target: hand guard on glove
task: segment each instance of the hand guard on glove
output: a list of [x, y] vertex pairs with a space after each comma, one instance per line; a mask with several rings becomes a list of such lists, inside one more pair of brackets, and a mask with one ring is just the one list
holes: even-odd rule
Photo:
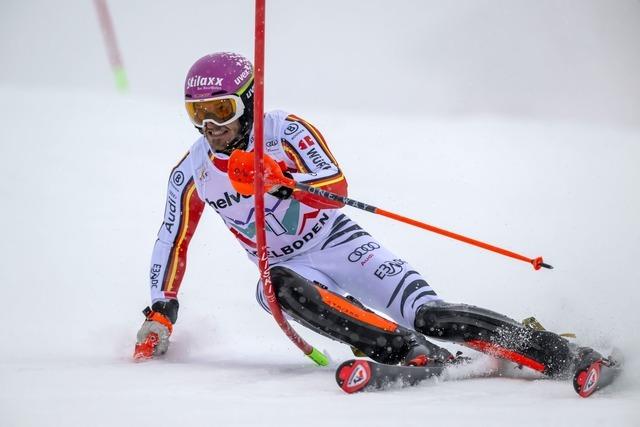
[[166, 353], [169, 345], [169, 338], [172, 332], [173, 324], [177, 319], [177, 313], [179, 305], [177, 300], [171, 300], [167, 301], [158, 301], [152, 305], [153, 308], [146, 307], [143, 313], [146, 318], [139, 330], [137, 334], [137, 339], [133, 357], [138, 361], [152, 358]]
[[[254, 153], [240, 150], [234, 150], [229, 158], [228, 169], [228, 175], [232, 185], [236, 191], [243, 195], [248, 196], [254, 194]], [[285, 170], [287, 168], [266, 154], [263, 159], [264, 163], [264, 187], [265, 191], [279, 198], [289, 198], [293, 190], [286, 186], [295, 187], [295, 182]]]

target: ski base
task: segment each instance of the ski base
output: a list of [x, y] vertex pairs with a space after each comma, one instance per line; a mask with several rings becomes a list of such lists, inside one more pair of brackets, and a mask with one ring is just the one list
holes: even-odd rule
[[417, 384], [424, 380], [441, 374], [445, 370], [446, 365], [437, 365], [429, 367], [404, 366], [394, 365], [386, 365], [362, 359], [354, 359], [343, 362], [336, 371], [336, 380], [340, 388], [348, 394], [364, 391], [369, 391], [383, 389], [395, 384], [399, 383], [403, 386], [412, 386]]

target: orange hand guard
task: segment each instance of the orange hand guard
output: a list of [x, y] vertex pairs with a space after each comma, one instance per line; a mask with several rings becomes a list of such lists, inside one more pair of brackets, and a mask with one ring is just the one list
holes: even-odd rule
[[[246, 196], [254, 194], [254, 181], [255, 171], [254, 164], [255, 158], [253, 153], [240, 150], [234, 150], [229, 158], [228, 169], [228, 176], [235, 190], [241, 194]], [[289, 178], [285, 177], [279, 165], [274, 159], [267, 155], [264, 155], [264, 185], [265, 191], [269, 191], [274, 185], [285, 185], [293, 188], [295, 182]]]

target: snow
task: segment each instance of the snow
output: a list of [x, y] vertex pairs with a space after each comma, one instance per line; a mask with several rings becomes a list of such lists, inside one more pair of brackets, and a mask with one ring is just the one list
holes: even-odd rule
[[[614, 344], [626, 354], [626, 371], [616, 384], [586, 400], [578, 397], [567, 382], [548, 380], [507, 366], [505, 378], [479, 378], [494, 362], [483, 355], [471, 366], [410, 389], [347, 396], [334, 384], [334, 367], [351, 355], [347, 347], [297, 327], [314, 346], [326, 351], [332, 360], [329, 368], [315, 367], [292, 345], [254, 299], [257, 273], [233, 238], [210, 210], [204, 216], [189, 251], [189, 267], [181, 291], [181, 312], [167, 357], [143, 364], [131, 362], [134, 339], [148, 301], [147, 276], [151, 249], [162, 217], [167, 175], [197, 135], [186, 119], [179, 97], [183, 69], [208, 45], [181, 43], [182, 53], [153, 58], [169, 68], [142, 78], [152, 58], [141, 51], [126, 51], [134, 88], [128, 95], [112, 94], [110, 78], [89, 6], [83, 4], [69, 16], [84, 16], [86, 37], [64, 46], [63, 57], [81, 62], [73, 53], [75, 44], [99, 43], [86, 51], [86, 65], [94, 80], [66, 81], [60, 63], [50, 67], [60, 80], [26, 83], [10, 71], [0, 75], [1, 224], [0, 399], [0, 426], [64, 426], [193, 425], [366, 426], [416, 424], [521, 426], [558, 425], [640, 425], [638, 339], [640, 216], [640, 130], [632, 107], [620, 121], [582, 104], [577, 116], [556, 120], [553, 113], [508, 115], [496, 102], [484, 110], [445, 115], [348, 107], [342, 112], [287, 95], [291, 105], [286, 105], [271, 91], [270, 106], [289, 109], [314, 123], [322, 131], [348, 177], [351, 195], [356, 199], [534, 257], [541, 255], [556, 269], [535, 272], [528, 265], [351, 208], [347, 213], [385, 244], [421, 270], [438, 293], [450, 301], [478, 304], [520, 319], [534, 315], [550, 330], [577, 333], [579, 341], [607, 351]], [[37, 53], [38, 46], [28, 28], [20, 28], [27, 6], [16, 3], [6, 7], [2, 20]], [[114, 19], [120, 23], [124, 42], [141, 43], [133, 17], [122, 2], [113, 2]], [[36, 65], [39, 56], [21, 57], [3, 43], [2, 48], [17, 63]], [[151, 11], [152, 16], [185, 13], [165, 5]], [[216, 46], [212, 48], [250, 51], [250, 46]], [[518, 99], [506, 89], [503, 99]], [[58, 36], [41, 41], [46, 48]], [[154, 83], [162, 93], [150, 95]], [[638, 87], [624, 82], [631, 94]], [[460, 82], [451, 74], [451, 87]]]

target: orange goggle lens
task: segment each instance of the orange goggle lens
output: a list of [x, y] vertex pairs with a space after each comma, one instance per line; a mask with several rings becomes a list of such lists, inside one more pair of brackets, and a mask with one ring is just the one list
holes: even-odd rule
[[221, 126], [229, 123], [235, 120], [241, 116], [244, 110], [242, 100], [236, 96], [229, 96], [224, 97], [185, 103], [187, 111], [192, 122], [198, 127], [202, 127], [206, 121], [211, 121], [216, 124]]

